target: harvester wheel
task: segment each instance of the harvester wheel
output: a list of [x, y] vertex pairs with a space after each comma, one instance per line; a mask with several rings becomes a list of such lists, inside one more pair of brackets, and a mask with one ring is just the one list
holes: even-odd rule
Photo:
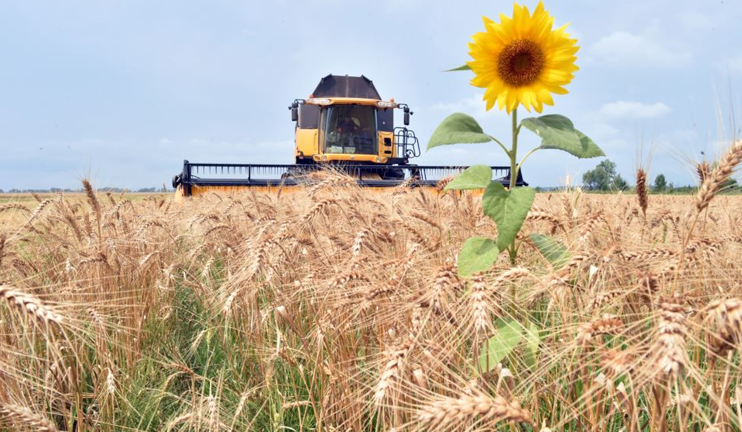
[[405, 175], [403, 170], [400, 168], [389, 168], [383, 171], [383, 178], [386, 180], [404, 180]]

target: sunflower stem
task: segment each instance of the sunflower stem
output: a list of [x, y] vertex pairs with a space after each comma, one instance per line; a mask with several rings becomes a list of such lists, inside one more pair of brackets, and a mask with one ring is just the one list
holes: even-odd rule
[[512, 147], [509, 153], [510, 160], [511, 164], [510, 177], [510, 182], [509, 189], [511, 190], [515, 188], [517, 177], [518, 172], [517, 157], [517, 146], [518, 134], [519, 130], [517, 122], [517, 106], [513, 111], [511, 116], [512, 122]]
[[[518, 174], [517, 152], [518, 136], [520, 130], [517, 119], [517, 106], [513, 111], [511, 116], [512, 122], [512, 147], [508, 154], [510, 158], [510, 178], [509, 191], [512, 191], [516, 185]], [[516, 241], [515, 237], [512, 242], [508, 247], [510, 260], [512, 265], [515, 265], [517, 254]]]

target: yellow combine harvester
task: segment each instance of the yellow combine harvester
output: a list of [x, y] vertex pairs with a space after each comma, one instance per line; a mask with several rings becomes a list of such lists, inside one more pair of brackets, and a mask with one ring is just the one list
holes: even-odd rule
[[[359, 77], [328, 75], [322, 79], [308, 99], [296, 99], [290, 106], [291, 118], [295, 123], [295, 164], [286, 165], [264, 164], [241, 164], [193, 163], [184, 160], [183, 171], [174, 177], [173, 184], [179, 196], [191, 196], [210, 191], [235, 191], [257, 187], [267, 189], [290, 188], [311, 183], [311, 173], [323, 169], [332, 168], [352, 176], [361, 186], [376, 188], [394, 187], [406, 182], [413, 187], [433, 187], [441, 179], [466, 169], [466, 167], [442, 166], [420, 166], [409, 163], [409, 159], [420, 156], [420, 146], [415, 133], [407, 127], [413, 114], [407, 104], [397, 103], [394, 99], [382, 100], [371, 80], [363, 76]], [[510, 166], [492, 167], [495, 178], [509, 186]], [[394, 127], [394, 113], [397, 108], [403, 112], [403, 127]], [[517, 186], [526, 185], [519, 171]]]

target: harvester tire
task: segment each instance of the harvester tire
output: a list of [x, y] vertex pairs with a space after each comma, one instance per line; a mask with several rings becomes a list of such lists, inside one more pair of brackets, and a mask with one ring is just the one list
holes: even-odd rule
[[389, 168], [383, 171], [383, 178], [386, 180], [404, 180], [405, 175], [404, 171], [400, 168]]

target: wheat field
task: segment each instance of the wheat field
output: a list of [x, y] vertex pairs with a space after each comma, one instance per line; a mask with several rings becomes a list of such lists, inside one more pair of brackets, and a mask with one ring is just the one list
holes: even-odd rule
[[[741, 197], [720, 195], [719, 187], [740, 161], [740, 143], [699, 181], [699, 195], [683, 197], [640, 194], [592, 195], [577, 190], [539, 194], [520, 235], [519, 254], [514, 265], [504, 253], [492, 269], [463, 280], [456, 275], [456, 257], [465, 239], [474, 234], [496, 237], [496, 226], [482, 214], [479, 196], [400, 187], [385, 194], [370, 194], [337, 174], [300, 193], [208, 195], [179, 204], [166, 197], [132, 200], [126, 195], [97, 194], [86, 181], [87, 195], [37, 197], [33, 205], [5, 202], [0, 211], [0, 431], [426, 431], [430, 430], [585, 431], [728, 431], [742, 428], [742, 387], [739, 356], [742, 327]], [[533, 233], [553, 238], [554, 251], [536, 248]]]

